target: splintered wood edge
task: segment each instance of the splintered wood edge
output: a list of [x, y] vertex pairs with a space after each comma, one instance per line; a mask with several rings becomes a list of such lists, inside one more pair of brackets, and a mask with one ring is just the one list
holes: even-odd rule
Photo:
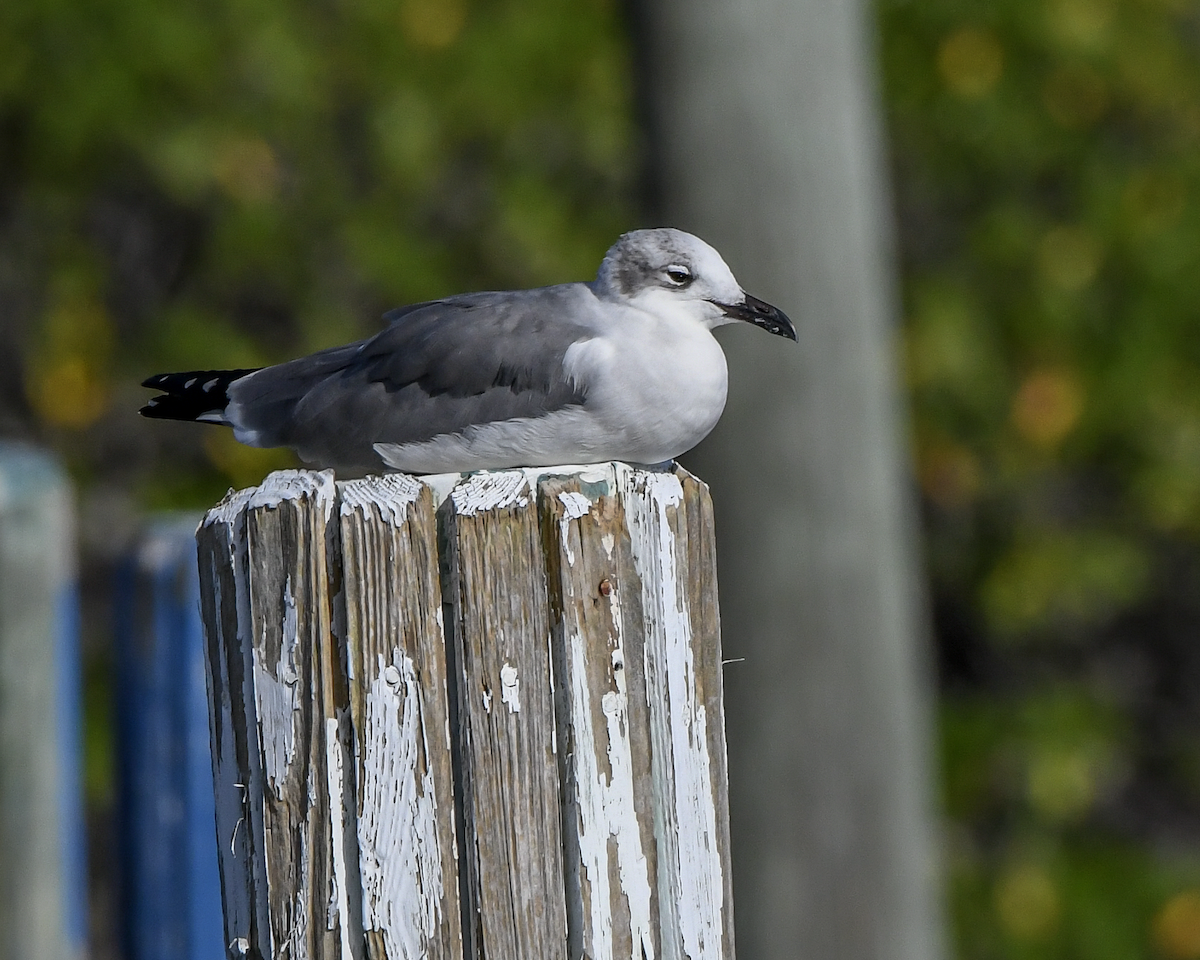
[[[649, 758], [642, 737], [649, 738], [643, 677], [630, 658], [640, 656], [643, 637], [639, 583], [628, 552], [626, 523], [614, 467], [598, 474], [544, 477], [539, 488], [548, 558], [552, 594], [561, 589], [560, 638], [557, 700], [561, 738], [572, 746], [559, 757], [564, 784], [568, 893], [581, 901], [569, 904], [571, 956], [658, 955], [657, 855], [644, 844], [653, 844], [653, 804], [648, 804], [639, 818], [638, 789], [649, 790]], [[615, 503], [608, 521], [586, 519], [604, 498]], [[588, 616], [587, 605], [599, 591], [608, 621], [599, 613]], [[603, 555], [598, 571], [586, 558]], [[606, 577], [612, 578], [605, 593], [600, 585]]]
[[[334, 473], [330, 470], [319, 471], [295, 469], [276, 471], [268, 475], [261, 484], [253, 488], [248, 508], [253, 509], [277, 507], [286, 501], [297, 500], [307, 496], [319, 497], [330, 512], [336, 495]], [[325, 518], [328, 522], [330, 515], [327, 511]]]
[[[275, 952], [309, 953], [317, 960], [356, 953], [353, 943], [360, 938], [358, 882], [356, 847], [348, 847], [343, 750], [338, 728], [335, 675], [340, 661], [331, 648], [333, 580], [329, 553], [336, 531], [333, 519], [336, 491], [332, 472], [294, 470], [274, 472], [255, 490], [247, 504], [246, 539], [251, 554], [250, 585], [254, 602], [250, 642], [253, 653], [254, 698], [263, 768], [264, 821], [273, 846], [264, 852], [268, 874], [274, 884], [268, 892]], [[267, 551], [255, 559], [255, 549]], [[287, 536], [293, 528], [298, 539]]]
[[722, 861], [724, 824], [718, 822], [719, 799], [714, 795], [722, 787], [713, 780], [714, 767], [725, 759], [710, 754], [709, 724], [722, 722], [722, 716], [708, 717], [694, 680], [693, 627], [687, 584], [679, 578], [687, 575], [686, 512], [690, 508], [683, 478], [692, 479], [685, 472], [649, 473], [617, 464], [618, 480], [625, 505], [635, 567], [642, 581], [646, 632], [647, 692], [651, 710], [651, 732], [657, 775], [664, 778], [659, 785], [661, 834], [657, 835], [663, 938], [674, 940], [688, 957], [719, 957], [728, 938], [726, 900], [728, 864]]
[[[257, 738], [248, 730], [238, 730], [233, 719], [247, 709], [246, 673], [250, 670], [250, 657], [237, 640], [249, 623], [248, 590], [244, 575], [245, 509], [255, 490], [231, 491], [203, 517], [196, 531], [202, 609], [212, 603], [214, 615], [204, 622], [206, 679], [208, 688], [210, 737], [213, 747], [215, 812], [227, 948], [231, 956], [247, 956], [254, 941], [263, 941], [259, 949], [271, 950], [262, 844], [261, 796], [252, 798], [255, 777], [243, 765], [241, 754], [246, 751], [245, 761], [254, 769]], [[222, 597], [222, 571], [233, 588], [233, 598]], [[212, 561], [211, 578], [204, 577], [206, 553]], [[221, 615], [231, 600], [233, 623]], [[235, 662], [239, 679], [235, 682]]]
[[406, 474], [385, 474], [338, 482], [339, 512], [343, 518], [359, 513], [365, 518], [369, 509], [373, 507], [380, 512], [381, 517], [390, 518], [391, 524], [398, 527], [406, 522], [409, 507], [418, 499], [426, 485], [419, 478]]
[[[561, 813], [551, 666], [549, 597], [546, 590], [544, 558], [483, 574], [471, 565], [493, 551], [521, 553], [524, 537], [539, 556], [543, 550], [531, 473], [537, 476], [548, 471], [509, 470], [467, 475], [455, 485], [441, 506], [453, 587], [447, 594], [455, 613], [446, 627], [454, 640], [462, 756], [464, 877], [466, 894], [464, 940], [480, 943], [489, 957], [560, 956], [566, 944], [567, 924], [562, 867]], [[530, 594], [514, 593], [526, 622], [501, 645], [482, 636], [482, 628], [505, 630], [517, 613], [506, 604], [479, 604], [486, 595], [506, 591], [517, 574], [529, 581]], [[531, 778], [515, 784], [496, 776], [506, 764], [528, 765]], [[511, 800], [499, 811], [489, 801], [506, 795]], [[543, 761], [535, 758], [543, 748], [548, 752]], [[547, 842], [533, 847], [540, 834]]]
[[479, 473], [466, 477], [451, 490], [449, 497], [457, 517], [473, 517], [479, 513], [503, 509], [514, 506], [523, 507], [529, 504], [533, 495], [527, 478], [522, 471], [498, 471], [489, 473]]
[[[360, 850], [370, 853], [361, 858], [364, 930], [380, 936], [381, 960], [399, 960], [404, 957], [458, 958], [462, 949], [458, 898], [457, 843], [453, 821], [453, 777], [450, 767], [450, 730], [443, 705], [441, 730], [431, 730], [429, 714], [437, 697], [446, 702], [447, 690], [423, 690], [431, 677], [422, 675], [403, 642], [391, 654], [399, 658], [376, 668], [353, 662], [355, 653], [346, 651], [352, 667], [362, 673], [351, 682], [362, 690], [355, 737], [360, 782], [357, 786]], [[426, 484], [406, 474], [391, 474], [338, 482], [344, 567], [348, 523], [365, 527], [375, 513], [389, 529], [388, 535], [404, 538], [411, 509], [425, 496], [430, 532], [436, 539], [436, 517]], [[426, 653], [444, 658], [438, 678], [445, 685], [444, 632], [435, 542], [429, 547], [436, 564], [427, 572], [437, 601], [434, 613], [437, 649]], [[418, 778], [417, 761], [423, 752], [427, 765], [418, 790], [409, 797], [403, 778]], [[372, 841], [364, 844], [363, 825], [377, 827]], [[445, 815], [438, 807], [451, 811], [449, 837], [444, 839]], [[356, 651], [365, 662], [366, 650]]]
[[205, 513], [198, 526], [196, 531], [197, 537], [203, 531], [216, 527], [225, 527], [231, 530], [239, 525], [247, 505], [255, 492], [256, 488], [247, 488], [239, 490], [229, 490], [219, 503]]

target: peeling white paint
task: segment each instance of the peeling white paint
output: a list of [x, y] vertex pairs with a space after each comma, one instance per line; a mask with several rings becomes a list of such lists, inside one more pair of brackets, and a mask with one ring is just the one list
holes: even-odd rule
[[500, 672], [501, 688], [501, 702], [508, 706], [510, 713], [520, 713], [521, 706], [519, 696], [519, 679], [517, 669], [506, 662], [502, 667]]
[[356, 513], [368, 518], [372, 507], [378, 510], [382, 517], [389, 518], [394, 525], [399, 526], [406, 522], [408, 507], [417, 500], [423, 488], [422, 481], [410, 475], [401, 473], [391, 473], [379, 476], [374, 476], [338, 483], [337, 488], [340, 495], [340, 516], [352, 516]]
[[646, 473], [618, 467], [630, 534], [633, 562], [644, 585], [645, 665], [656, 793], [655, 829], [659, 855], [660, 922], [665, 952], [672, 956], [676, 943], [689, 960], [719, 959], [724, 935], [722, 913], [724, 886], [719, 850], [705, 707], [694, 699], [695, 681], [686, 588], [679, 575], [676, 553], [682, 549], [670, 528], [668, 511], [683, 503], [682, 487], [675, 473]]
[[[622, 902], [626, 905], [635, 958], [655, 959], [651, 883], [634, 800], [633, 757], [629, 738], [627, 683], [622, 645], [622, 624], [618, 593], [612, 595], [613, 636], [617, 645], [611, 653], [613, 689], [604, 692], [600, 701], [606, 727], [599, 737], [592, 723], [593, 705], [588, 687], [585, 641], [577, 634], [566, 639], [569, 660], [571, 725], [573, 734], [580, 865], [588, 878], [586, 911], [592, 936], [583, 949], [594, 960], [624, 960], [615, 956], [612, 913]], [[613, 896], [611, 862], [615, 854], [620, 897]], [[606, 752], [610, 774], [606, 780], [598, 758], [601, 751]]]
[[532, 495], [529, 483], [522, 471], [498, 471], [474, 474], [462, 479], [449, 495], [457, 513], [463, 516], [474, 516], [477, 512], [507, 508], [513, 506], [526, 506], [530, 501]]
[[[453, 473], [424, 475], [418, 478], [419, 482], [428, 487], [433, 493], [435, 508], [468, 484], [488, 486], [495, 484], [495, 478], [516, 475], [523, 476], [529, 490], [535, 490], [541, 478], [557, 476], [578, 476], [583, 483], [596, 483], [612, 477], [609, 464], [588, 464], [576, 465], [566, 464], [553, 466], [524, 468], [518, 470], [486, 471], [471, 474]], [[474, 506], [471, 512], [510, 504], [502, 503], [489, 506]], [[465, 512], [456, 499], [456, 509], [461, 513]], [[514, 482], [506, 479], [505, 484]]]
[[253, 664], [255, 697], [264, 770], [267, 780], [278, 799], [282, 797], [281, 787], [286, 779], [288, 768], [295, 755], [295, 713], [300, 707], [299, 675], [296, 660], [298, 637], [296, 604], [289, 576], [285, 583], [284, 596], [284, 614], [279, 661], [271, 667], [263, 663], [259, 648], [255, 647]]
[[611, 462], [595, 464], [586, 464], [571, 468], [571, 472], [577, 473], [581, 482], [590, 484], [592, 483], [611, 482], [613, 478], [613, 466]]
[[539, 482], [543, 479], [562, 476], [577, 477], [582, 483], [593, 483], [603, 481], [609, 474], [609, 464], [605, 463], [598, 464], [568, 464], [538, 467], [532, 467], [522, 468], [531, 489], [536, 489]]
[[[442, 921], [443, 880], [438, 835], [438, 803], [431, 771], [421, 761], [428, 751], [415, 666], [410, 658], [393, 649], [393, 663], [386, 666], [379, 656], [375, 678], [366, 694], [363, 756], [362, 811], [357, 822], [363, 895], [363, 927], [382, 932], [387, 960], [416, 960], [427, 955], [426, 944], [436, 936]], [[390, 682], [387, 671], [394, 669], [399, 682]]]
[[570, 533], [571, 522], [585, 516], [590, 512], [591, 502], [588, 497], [578, 492], [566, 491], [558, 493], [558, 498], [564, 508], [563, 516], [559, 519], [560, 533], [559, 540], [567, 560], [568, 566], [574, 567], [576, 559], [572, 544]]
[[564, 508], [564, 518], [569, 521], [584, 517], [590, 512], [591, 500], [584, 494], [572, 491], [566, 491], [558, 493], [558, 498]]
[[236, 536], [234, 532], [240, 524], [240, 518], [255, 491], [255, 487], [236, 491], [230, 490], [218, 504], [206, 512], [197, 528], [220, 526], [227, 526], [231, 532], [229, 536], [230, 541]]
[[[281, 471], [268, 476], [259, 487], [229, 495], [203, 522], [227, 525], [237, 592], [237, 636], [222, 638], [226, 655], [243, 654], [244, 685], [228, 694], [244, 699], [247, 716], [255, 720], [258, 750], [252, 750], [247, 785], [218, 765], [218, 826], [223, 842], [220, 851], [230, 949], [235, 951], [304, 960], [308, 957], [311, 893], [321, 899], [326, 891], [311, 891], [310, 851], [307, 836], [308, 823], [300, 822], [294, 870], [297, 883], [274, 926], [267, 922], [267, 875], [271, 870], [263, 846], [263, 793], [281, 799], [299, 746], [295, 727], [301, 691], [299, 681], [304, 665], [298, 650], [298, 613], [292, 581], [284, 582], [278, 653], [267, 660], [262, 636], [254, 636], [246, 571], [254, 572], [253, 558], [248, 557], [243, 510], [272, 511], [289, 501], [304, 500], [329, 522], [337, 499], [332, 472]], [[315, 782], [314, 764], [304, 785], [310, 802], [329, 785]], [[251, 915], [257, 920], [257, 935], [250, 939]]]
[[265, 508], [276, 509], [282, 502], [311, 497], [323, 507], [324, 519], [328, 522], [332, 515], [336, 499], [336, 489], [333, 470], [317, 471], [289, 469], [276, 471], [269, 474], [258, 487], [250, 489], [249, 509]]
[[[612, 475], [607, 464], [586, 464], [584, 465], [564, 465], [528, 468], [521, 468], [519, 472], [523, 473], [530, 490], [535, 490], [539, 481], [546, 477], [568, 475], [576, 475], [585, 483], [599, 482]], [[416, 478], [420, 483], [429, 488], [433, 496], [435, 508], [439, 507], [464, 480], [474, 477], [483, 477], [492, 476], [495, 472], [486, 471], [472, 474], [452, 473], [422, 475]]]
[[348, 814], [345, 804], [344, 761], [339, 734], [339, 719], [326, 717], [325, 743], [326, 747], [326, 766], [330, 812], [332, 856], [332, 876], [327, 918], [327, 929], [338, 927], [342, 958], [352, 958], [349, 921], [349, 899], [348, 878], [345, 857], [345, 839]]

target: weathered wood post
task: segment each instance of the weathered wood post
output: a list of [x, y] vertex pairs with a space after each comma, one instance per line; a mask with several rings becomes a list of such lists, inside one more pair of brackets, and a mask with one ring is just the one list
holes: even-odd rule
[[0, 931], [0, 960], [59, 960], [82, 956], [86, 950], [85, 869], [79, 756], [80, 710], [79, 619], [75, 574], [73, 495], [65, 473], [51, 457], [30, 447], [5, 441], [0, 444]]
[[711, 507], [705, 486], [683, 471], [656, 472], [604, 465], [420, 478], [397, 475], [336, 483], [329, 473], [287, 471], [229, 497], [207, 515], [198, 532], [202, 606], [207, 635], [218, 835], [230, 957], [551, 959], [732, 960], [733, 951], [720, 656]]

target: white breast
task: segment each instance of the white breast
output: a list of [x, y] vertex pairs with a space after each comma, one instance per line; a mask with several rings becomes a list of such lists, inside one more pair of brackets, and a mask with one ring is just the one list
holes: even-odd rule
[[727, 387], [727, 368], [723, 352], [705, 325], [688, 313], [658, 310], [653, 313], [631, 307], [615, 310], [607, 332], [576, 344], [567, 349], [562, 368], [586, 396], [583, 406], [572, 406], [540, 416], [470, 426], [458, 433], [441, 435], [426, 441], [407, 444], [375, 444], [375, 450], [391, 468], [415, 472], [440, 472], [617, 460], [648, 464], [668, 461], [691, 449], [712, 430], [724, 409]]
[[651, 464], [674, 458], [694, 446], [712, 430], [722, 413], [726, 400], [728, 376], [724, 353], [707, 328], [692, 318], [650, 317], [638, 310], [630, 313], [641, 313], [630, 326], [613, 334], [574, 345], [567, 352], [563, 367], [587, 391], [586, 409], [604, 423], [607, 431], [626, 453], [616, 458]]

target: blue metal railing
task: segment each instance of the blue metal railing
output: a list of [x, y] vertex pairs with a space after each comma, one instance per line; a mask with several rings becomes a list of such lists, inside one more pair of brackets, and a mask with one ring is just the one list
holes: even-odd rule
[[119, 811], [122, 858], [125, 950], [129, 960], [208, 960], [225, 955], [217, 857], [202, 626], [199, 615], [194, 532], [197, 517], [164, 519], [150, 526], [118, 572], [116, 590]]

